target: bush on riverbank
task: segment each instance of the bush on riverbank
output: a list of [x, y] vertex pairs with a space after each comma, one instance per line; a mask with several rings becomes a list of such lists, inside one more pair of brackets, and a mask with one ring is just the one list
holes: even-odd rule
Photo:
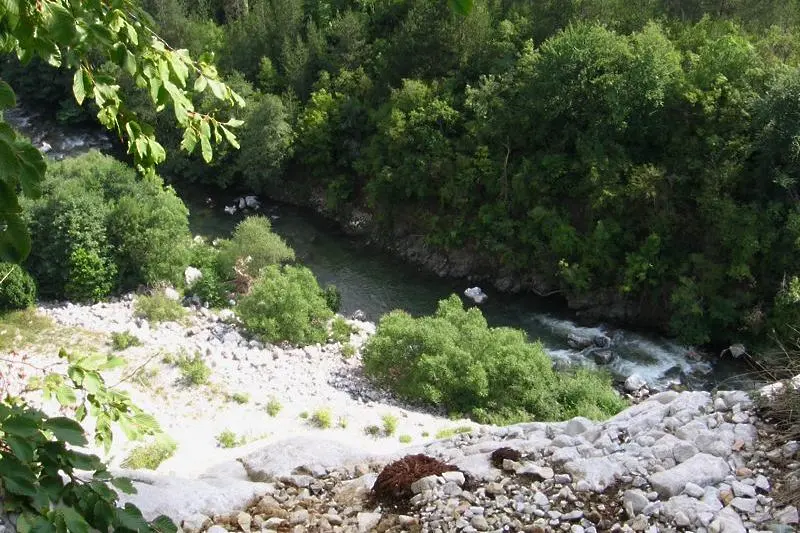
[[365, 370], [370, 377], [393, 390], [406, 399], [444, 407], [449, 410], [468, 414], [480, 422], [507, 423], [534, 420], [562, 420], [577, 416], [599, 419], [613, 415], [625, 407], [625, 403], [612, 388], [609, 377], [585, 370], [568, 373], [556, 373], [540, 342], [529, 343], [521, 330], [509, 328], [489, 328], [480, 310], [476, 308], [465, 310], [459, 296], [452, 295], [447, 299], [441, 300], [434, 316], [415, 318], [402, 311], [393, 311], [381, 319], [375, 335], [369, 339], [363, 351]]
[[35, 303], [36, 295], [36, 288], [35, 283], [31, 276], [18, 265], [10, 263], [0, 263], [0, 311], [16, 310], [23, 309], [31, 306]]
[[319, 286], [312, 272], [304, 267], [270, 265], [263, 269], [247, 295], [243, 296], [236, 307], [237, 314], [247, 330], [269, 342], [289, 341], [294, 344], [302, 345], [326, 342], [328, 336], [326, 321], [334, 315], [328, 308]]
[[133, 169], [114, 159], [96, 152], [90, 153], [49, 165], [40, 200], [25, 202], [24, 208], [33, 239], [33, 249], [25, 264], [38, 284], [40, 295], [49, 298], [64, 298], [77, 301], [94, 301], [104, 298], [114, 291], [131, 289], [141, 284], [153, 285], [163, 280], [178, 285], [189, 259], [188, 210], [170, 187], [164, 187], [159, 177], [140, 178]]
[[217, 258], [218, 270], [223, 279], [232, 279], [235, 273], [234, 269], [238, 261], [243, 260], [246, 275], [252, 278], [256, 278], [262, 269], [271, 265], [276, 265], [293, 261], [295, 257], [294, 250], [286, 244], [281, 237], [272, 232], [270, 220], [261, 216], [247, 217], [237, 225], [230, 240], [223, 240], [219, 246], [220, 251]]

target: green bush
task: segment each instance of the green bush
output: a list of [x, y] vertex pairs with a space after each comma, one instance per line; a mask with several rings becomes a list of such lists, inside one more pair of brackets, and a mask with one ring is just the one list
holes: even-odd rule
[[336, 316], [331, 324], [331, 330], [330, 339], [343, 344], [348, 342], [350, 339], [350, 335], [355, 332], [354, 328], [343, 318], [340, 316]]
[[232, 448], [237, 447], [244, 444], [245, 439], [237, 436], [235, 432], [226, 429], [219, 434], [216, 438], [219, 446], [223, 448]]
[[171, 188], [165, 187], [159, 177], [140, 178], [133, 169], [111, 157], [94, 152], [50, 164], [40, 200], [24, 202], [23, 207], [34, 245], [26, 263], [43, 296], [95, 302], [116, 290], [133, 288], [139, 285], [167, 281], [177, 285], [188, 263], [190, 238], [187, 209]]
[[0, 263], [0, 311], [15, 310], [28, 308], [35, 303], [36, 295], [36, 285], [32, 277], [18, 265], [10, 263]]
[[270, 220], [261, 216], [254, 216], [245, 219], [237, 225], [230, 240], [221, 241], [219, 254], [217, 259], [219, 272], [223, 279], [231, 279], [234, 274], [234, 270], [237, 260], [246, 259], [246, 272], [252, 278], [256, 278], [264, 267], [293, 261], [295, 257], [294, 251], [289, 247], [281, 237], [272, 232]]
[[413, 439], [410, 435], [404, 434], [405, 435], [400, 435], [398, 438], [399, 442], [403, 444], [407, 444], [411, 443]]
[[151, 322], [156, 323], [164, 321], [178, 321], [186, 315], [186, 309], [183, 308], [180, 302], [169, 298], [161, 291], [149, 296], [141, 296], [137, 297], [134, 303], [134, 314], [135, 316], [144, 318]]
[[237, 314], [247, 330], [269, 342], [287, 341], [299, 345], [325, 342], [327, 338], [326, 322], [333, 314], [327, 307], [313, 273], [305, 267], [291, 266], [278, 267], [273, 265], [265, 268], [255, 282], [249, 293], [243, 296], [236, 307]]
[[220, 279], [219, 275], [215, 269], [205, 267], [200, 269], [202, 277], [193, 283], [188, 290], [188, 294], [198, 297], [203, 303], [207, 303], [211, 307], [218, 308], [228, 306], [228, 300], [227, 295], [231, 288], [230, 284], [225, 282]]
[[323, 296], [329, 309], [335, 313], [339, 313], [341, 306], [341, 293], [337, 287], [332, 284], [328, 284], [324, 289]]
[[142, 344], [139, 338], [127, 331], [123, 332], [114, 332], [111, 334], [112, 346], [115, 351], [121, 351], [133, 346], [141, 346]]
[[382, 416], [383, 431], [386, 436], [391, 436], [396, 433], [398, 421], [397, 417], [391, 414], [386, 414]]
[[121, 465], [124, 468], [137, 469], [146, 469], [155, 470], [164, 461], [172, 457], [177, 449], [177, 443], [169, 437], [162, 436], [151, 443], [136, 446], [122, 462]]
[[266, 406], [266, 410], [270, 417], [275, 417], [281, 411], [282, 407], [281, 402], [275, 398], [271, 398]]
[[199, 354], [195, 354], [193, 358], [184, 355], [177, 360], [177, 365], [180, 370], [183, 382], [188, 385], [202, 385], [207, 383], [211, 374], [211, 369], [205, 363]]
[[452, 295], [440, 303], [434, 316], [414, 318], [402, 311], [394, 311], [381, 319], [375, 335], [369, 339], [363, 350], [365, 372], [380, 383], [391, 388], [405, 399], [422, 402], [465, 413], [482, 422], [505, 423], [532, 420], [561, 420], [580, 415], [598, 419], [613, 415], [624, 407], [624, 402], [612, 388], [608, 377], [585, 370], [566, 373], [556, 373], [541, 344], [527, 342], [524, 332], [509, 328], [489, 328], [480, 310], [476, 308], [465, 310], [458, 296]]
[[311, 415], [310, 419], [310, 423], [316, 427], [320, 429], [327, 429], [331, 427], [333, 422], [333, 416], [331, 410], [328, 408], [321, 408], [316, 411]]

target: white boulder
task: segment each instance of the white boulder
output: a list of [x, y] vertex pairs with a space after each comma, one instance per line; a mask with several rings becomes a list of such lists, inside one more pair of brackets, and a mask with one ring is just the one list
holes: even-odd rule
[[261, 203], [255, 195], [249, 195], [244, 197], [245, 205], [248, 208], [253, 209], [257, 209], [260, 207]]
[[464, 291], [464, 295], [469, 298], [472, 299], [475, 303], [480, 304], [484, 302], [488, 299], [488, 296], [483, 292], [481, 288], [476, 286], [469, 288]]
[[185, 269], [184, 274], [184, 279], [186, 287], [190, 287], [194, 285], [203, 276], [201, 271], [194, 267], [190, 266]]

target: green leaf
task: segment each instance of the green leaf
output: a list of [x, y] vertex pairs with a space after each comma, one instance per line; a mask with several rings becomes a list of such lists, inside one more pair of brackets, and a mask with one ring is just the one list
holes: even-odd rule
[[72, 387], [66, 385], [62, 385], [56, 389], [55, 393], [57, 401], [63, 406], [69, 406], [73, 405], [77, 402], [77, 398], [75, 392]]
[[107, 356], [102, 354], [91, 354], [81, 358], [75, 363], [80, 367], [86, 370], [97, 370], [101, 368], [103, 364], [105, 364], [107, 360]]
[[44, 4], [49, 9], [51, 17], [49, 28], [52, 38], [63, 45], [69, 45], [76, 35], [76, 23], [75, 19], [70, 12], [59, 4], [49, 2]]
[[148, 524], [144, 519], [140, 510], [135, 506], [128, 502], [123, 509], [117, 508], [115, 511], [115, 515], [121, 526], [134, 531], [148, 531]]
[[462, 15], [468, 15], [472, 11], [473, 5], [473, 0], [449, 0], [450, 8]]
[[168, 517], [164, 515], [160, 515], [151, 522], [152, 528], [158, 532], [163, 533], [177, 533], [178, 528], [174, 522]]
[[2, 477], [3, 486], [8, 491], [20, 495], [32, 497], [36, 495], [37, 491], [35, 484], [36, 480], [36, 476], [28, 466], [15, 457], [6, 455], [0, 461], [0, 477]]
[[184, 132], [183, 139], [180, 147], [188, 153], [192, 153], [197, 143], [197, 136], [194, 130], [188, 127]]
[[5, 231], [0, 230], [0, 260], [5, 262], [22, 263], [27, 257], [31, 248], [31, 239], [26, 225], [19, 215], [11, 214], [0, 214], [0, 227], [4, 221], [6, 225]]
[[43, 428], [52, 432], [56, 438], [67, 443], [80, 446], [88, 444], [83, 428], [78, 422], [66, 417], [56, 417], [46, 420], [43, 425]]
[[139, 429], [128, 415], [122, 414], [119, 419], [119, 423], [120, 427], [125, 435], [129, 440], [137, 440], [140, 435]]
[[74, 73], [73, 80], [73, 93], [78, 104], [82, 105], [85, 99], [86, 95], [86, 87], [84, 83], [83, 70], [84, 69], [80, 68]]
[[101, 376], [96, 372], [90, 372], [85, 375], [82, 385], [83, 389], [87, 391], [90, 394], [95, 394], [102, 389], [104, 383]]
[[129, 494], [134, 494], [137, 492], [135, 487], [130, 479], [123, 477], [118, 477], [111, 480], [112, 485], [124, 493]]
[[106, 363], [99, 368], [99, 370], [112, 370], [126, 365], [126, 361], [122, 357], [116, 356], [112, 356], [108, 358]]
[[34, 457], [34, 447], [31, 441], [14, 435], [5, 435], [5, 440], [15, 456], [25, 463], [29, 463], [33, 461]]
[[42, 154], [30, 143], [24, 141], [17, 144], [19, 160], [21, 164], [19, 177], [23, 192], [28, 198], [35, 199], [41, 197], [41, 184], [46, 173], [47, 165]]
[[2, 424], [2, 431], [7, 435], [11, 435], [23, 438], [29, 438], [38, 434], [40, 430], [39, 426], [33, 418], [22, 415], [16, 415], [5, 420]]
[[74, 509], [70, 507], [63, 507], [56, 510], [56, 513], [62, 516], [66, 524], [67, 530], [73, 533], [88, 533], [89, 529], [89, 525], [83, 517]]
[[134, 423], [138, 425], [141, 430], [148, 433], [156, 432], [160, 430], [160, 426], [158, 422], [152, 415], [142, 412], [141, 412], [134, 415], [133, 418]]
[[4, 81], [0, 80], [0, 110], [4, 109], [8, 109], [12, 108], [16, 106], [16, 99], [15, 94], [11, 87]]
[[86, 454], [71, 450], [66, 453], [66, 460], [74, 469], [90, 471], [102, 467], [102, 463], [96, 455]]
[[234, 134], [222, 125], [221, 130], [227, 141], [230, 145], [239, 150], [240, 146]]
[[205, 135], [200, 137], [202, 156], [205, 162], [208, 163], [212, 160], [213, 153], [209, 139]]

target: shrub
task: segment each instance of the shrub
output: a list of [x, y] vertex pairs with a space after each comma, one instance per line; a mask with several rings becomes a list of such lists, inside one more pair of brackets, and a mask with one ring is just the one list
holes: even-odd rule
[[250, 394], [238, 392], [231, 395], [231, 400], [239, 404], [245, 404], [249, 403], [250, 399]]
[[113, 349], [117, 351], [121, 351], [133, 346], [141, 346], [142, 342], [134, 335], [127, 331], [123, 332], [112, 332], [111, 336]]
[[327, 339], [326, 323], [332, 314], [321, 296], [317, 282], [310, 270], [304, 267], [288, 266], [281, 267], [270, 266], [264, 269], [248, 294], [242, 297], [236, 308], [237, 313], [246, 329], [268, 342], [288, 341], [299, 345], [323, 342]]
[[237, 447], [244, 444], [244, 439], [237, 436], [233, 431], [226, 429], [216, 436], [216, 439], [219, 446], [223, 448], [232, 448]]
[[165, 188], [159, 177], [140, 178], [134, 170], [113, 158], [93, 152], [81, 156], [50, 164], [40, 200], [24, 202], [25, 215], [31, 231], [33, 248], [26, 264], [39, 286], [39, 292], [45, 297], [92, 301], [103, 298], [114, 290], [163, 281], [179, 283], [189, 257], [188, 211], [172, 189]]
[[336, 316], [331, 323], [331, 330], [330, 339], [343, 344], [348, 342], [350, 339], [350, 335], [354, 332], [354, 328], [347, 323], [347, 321], [340, 316]]
[[403, 434], [405, 435], [400, 435], [398, 438], [399, 442], [403, 444], [407, 444], [411, 443], [413, 439], [411, 435]]
[[184, 271], [190, 257], [189, 246], [191, 237], [188, 222], [188, 210], [180, 199], [170, 187], [163, 187], [160, 181], [144, 179], [130, 195], [122, 197], [115, 203], [108, 219], [108, 235], [115, 252], [115, 260], [119, 268], [120, 286], [125, 289], [134, 288], [140, 284], [154, 285], [159, 282], [168, 282], [178, 287], [182, 283]]
[[383, 431], [386, 436], [391, 436], [395, 434], [397, 429], [398, 420], [396, 416], [390, 414], [386, 414], [382, 416]]
[[189, 385], [202, 385], [207, 383], [211, 374], [211, 369], [205, 363], [199, 354], [195, 354], [194, 358], [190, 358], [185, 355], [178, 359], [177, 365], [181, 372], [183, 382]]
[[151, 322], [156, 323], [164, 321], [176, 321], [182, 318], [186, 315], [186, 311], [178, 301], [169, 298], [161, 292], [148, 296], [141, 296], [137, 297], [134, 303], [134, 315], [138, 317], [144, 318]]
[[237, 225], [230, 240], [226, 240], [220, 243], [220, 250], [217, 260], [220, 275], [225, 279], [233, 278], [234, 268], [238, 260], [245, 259], [246, 271], [251, 278], [256, 278], [264, 267], [293, 261], [295, 257], [294, 251], [289, 247], [281, 237], [273, 233], [271, 229], [271, 224], [267, 218], [260, 216], [246, 218]]
[[323, 296], [329, 309], [335, 313], [339, 313], [341, 306], [341, 293], [337, 287], [332, 284], [327, 284], [323, 291]]
[[35, 303], [36, 295], [36, 286], [32, 277], [18, 265], [10, 263], [0, 263], [0, 311], [24, 309], [30, 307]]
[[270, 417], [275, 417], [279, 413], [282, 408], [282, 405], [279, 400], [273, 398], [269, 400], [266, 406], [266, 410]]
[[391, 388], [407, 400], [419, 401], [465, 413], [482, 422], [507, 423], [529, 420], [555, 420], [581, 416], [597, 419], [613, 415], [624, 407], [624, 402], [613, 389], [607, 376], [583, 370], [576, 372], [556, 373], [541, 344], [527, 342], [524, 332], [509, 328], [489, 328], [480, 310], [476, 308], [465, 309], [457, 295], [441, 301], [434, 316], [414, 318], [402, 311], [395, 311], [382, 318], [375, 334], [364, 347], [363, 354], [366, 373], [380, 383]]
[[151, 443], [136, 446], [122, 462], [121, 466], [125, 468], [136, 469], [146, 469], [155, 470], [164, 461], [172, 457], [177, 449], [177, 443], [169, 437], [162, 436]]
[[342, 356], [346, 359], [348, 359], [352, 357], [356, 354], [356, 350], [355, 346], [350, 343], [345, 343], [342, 347]]
[[192, 284], [188, 291], [190, 295], [197, 296], [203, 303], [207, 303], [210, 307], [214, 307], [218, 308], [227, 306], [228, 302], [228, 293], [231, 288], [229, 284], [222, 281], [215, 269], [205, 267], [200, 269], [202, 277]]
[[327, 429], [332, 426], [333, 418], [332, 412], [327, 408], [323, 408], [316, 411], [311, 415], [310, 422], [311, 424], [320, 429]]
[[369, 425], [364, 428], [364, 433], [369, 436], [376, 438], [381, 435], [382, 431], [380, 427], [376, 425]]

